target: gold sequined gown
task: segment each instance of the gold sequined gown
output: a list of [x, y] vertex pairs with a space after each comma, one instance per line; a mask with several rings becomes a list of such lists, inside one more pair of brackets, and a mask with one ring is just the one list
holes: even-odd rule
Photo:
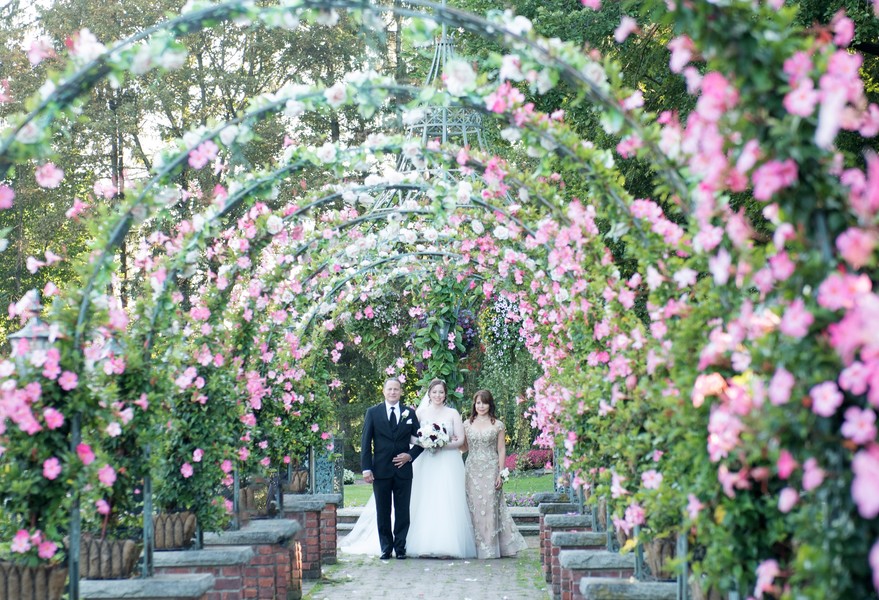
[[468, 419], [463, 422], [469, 448], [465, 468], [465, 480], [467, 501], [472, 519], [476, 541], [477, 555], [479, 559], [488, 559], [514, 555], [527, 547], [524, 539], [518, 530], [507, 507], [503, 490], [496, 490], [494, 486], [499, 470], [497, 444], [499, 435], [505, 435], [504, 424], [498, 420], [489, 428], [484, 430], [476, 430]]

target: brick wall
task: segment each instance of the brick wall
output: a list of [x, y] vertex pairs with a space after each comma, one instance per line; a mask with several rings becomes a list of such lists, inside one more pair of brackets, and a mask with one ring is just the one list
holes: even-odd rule
[[335, 503], [327, 503], [320, 514], [320, 552], [322, 564], [335, 564], [337, 560], [337, 507]]
[[[323, 542], [322, 537], [321, 516], [324, 510], [306, 510], [308, 511], [286, 512], [284, 517], [295, 520], [303, 527], [297, 535], [296, 539], [300, 546], [301, 558], [301, 568], [302, 578], [310, 580], [320, 579]], [[335, 520], [332, 529], [335, 535]]]
[[634, 569], [567, 569], [563, 568], [560, 570], [561, 586], [561, 600], [584, 600], [579, 587], [581, 578], [586, 577], [606, 577], [625, 578], [634, 577]]
[[233, 565], [231, 566], [209, 566], [187, 567], [155, 567], [156, 574], [201, 574], [206, 573], [214, 576], [214, 586], [202, 599], [207, 600], [242, 600], [246, 597], [243, 594], [245, 565]]

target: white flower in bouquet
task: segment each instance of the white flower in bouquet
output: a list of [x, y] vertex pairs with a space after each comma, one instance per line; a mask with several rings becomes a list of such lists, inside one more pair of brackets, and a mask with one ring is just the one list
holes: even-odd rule
[[510, 473], [509, 469], [505, 467], [505, 468], [500, 471], [499, 474], [504, 484], [505, 483], [509, 480]]
[[423, 426], [417, 431], [419, 445], [428, 450], [435, 450], [441, 448], [450, 442], [450, 436], [444, 424], [432, 423], [431, 424]]

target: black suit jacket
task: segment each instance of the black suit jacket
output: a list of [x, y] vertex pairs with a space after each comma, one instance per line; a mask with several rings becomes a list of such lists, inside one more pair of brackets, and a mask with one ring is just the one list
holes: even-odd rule
[[410, 436], [416, 436], [420, 426], [414, 408], [399, 405], [398, 425], [394, 428], [391, 427], [384, 402], [367, 410], [363, 430], [361, 452], [361, 466], [363, 471], [370, 470], [376, 479], [385, 479], [397, 476], [410, 480], [413, 476], [412, 461], [399, 468], [395, 467], [392, 462], [393, 457], [403, 452], [409, 453], [413, 460], [424, 450], [417, 444], [410, 449]]

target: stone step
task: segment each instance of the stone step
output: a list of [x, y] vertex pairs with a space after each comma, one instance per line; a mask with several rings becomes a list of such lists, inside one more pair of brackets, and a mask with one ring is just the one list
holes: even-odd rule
[[675, 600], [676, 596], [677, 586], [675, 582], [642, 582], [624, 579], [587, 577], [582, 577], [579, 582], [579, 590], [585, 600]]
[[206, 574], [190, 574], [158, 575], [143, 579], [138, 578], [123, 580], [80, 580], [80, 599], [85, 600], [116, 600], [135, 599], [154, 600], [164, 598], [174, 600], [201, 600], [213, 588], [215, 580], [214, 575]]
[[564, 569], [599, 571], [608, 570], [614, 571], [634, 569], [635, 565], [635, 557], [634, 553], [623, 554], [601, 550], [561, 550], [559, 554], [559, 565]]

